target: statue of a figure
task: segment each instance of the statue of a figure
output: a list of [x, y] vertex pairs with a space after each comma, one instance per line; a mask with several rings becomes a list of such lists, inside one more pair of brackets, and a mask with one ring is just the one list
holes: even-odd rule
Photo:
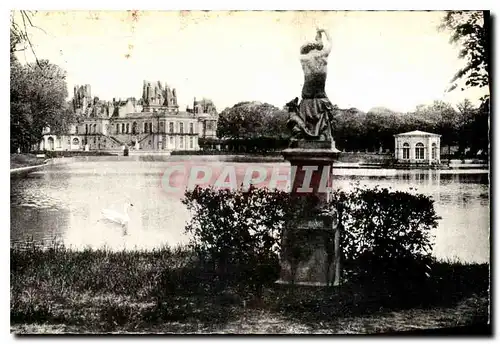
[[[327, 74], [327, 61], [331, 48], [331, 40], [327, 32], [322, 29], [317, 29], [316, 41], [303, 44], [300, 50], [300, 59], [304, 74], [304, 84], [303, 86], [300, 105], [294, 107], [298, 102], [297, 98], [289, 103], [287, 105], [290, 116], [287, 126], [292, 132], [293, 139], [298, 139], [328, 141], [333, 141], [332, 130], [333, 117], [335, 109], [329, 100], [325, 92], [325, 85]], [[323, 41], [323, 35], [327, 38]]]

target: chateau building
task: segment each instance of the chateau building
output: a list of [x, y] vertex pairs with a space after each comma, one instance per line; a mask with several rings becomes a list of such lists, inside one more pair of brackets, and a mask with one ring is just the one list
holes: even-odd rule
[[416, 130], [414, 131], [403, 133], [395, 135], [395, 158], [398, 163], [423, 164], [431, 165], [440, 163], [440, 139], [441, 135]]
[[198, 139], [203, 138], [215, 137], [217, 125], [217, 113], [216, 108], [211, 100], [205, 99], [198, 101], [194, 99], [192, 108], [188, 108], [184, 111], [179, 111], [176, 89], [160, 82], [154, 83], [144, 80], [142, 97], [138, 100], [131, 98], [124, 100], [102, 101], [96, 97], [92, 98], [90, 85], [75, 86], [74, 91], [73, 106], [78, 119], [76, 123], [71, 126], [69, 132], [63, 136], [52, 135], [47, 127], [39, 148], [43, 150], [115, 150], [122, 149], [127, 145], [130, 149], [145, 150], [199, 150]]

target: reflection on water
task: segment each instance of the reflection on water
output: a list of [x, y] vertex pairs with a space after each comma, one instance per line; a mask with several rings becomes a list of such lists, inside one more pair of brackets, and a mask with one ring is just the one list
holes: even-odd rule
[[[134, 159], [99, 159], [52, 166], [43, 171], [35, 172], [22, 178], [13, 176], [11, 180], [11, 242], [21, 241], [27, 238], [46, 242], [56, 239], [68, 246], [76, 248], [105, 246], [115, 250], [139, 248], [148, 249], [165, 244], [174, 245], [187, 242], [189, 238], [184, 232], [185, 223], [189, 220], [189, 213], [180, 200], [180, 196], [166, 194], [161, 187], [161, 177], [170, 159], [146, 159], [138, 157]], [[334, 187], [349, 190], [356, 182], [369, 187], [379, 186], [405, 191], [411, 188], [433, 197], [438, 215], [442, 217], [435, 232], [436, 238], [434, 253], [439, 258], [481, 262], [489, 262], [489, 183], [487, 171], [384, 170], [378, 169], [334, 169]], [[101, 209], [109, 208], [123, 212], [123, 204], [128, 201], [134, 204], [129, 213], [130, 221], [125, 231], [122, 226], [104, 221], [101, 217]], [[280, 166], [286, 169], [287, 163], [233, 163], [239, 173], [244, 173], [244, 166]], [[214, 165], [227, 164], [211, 159]]]

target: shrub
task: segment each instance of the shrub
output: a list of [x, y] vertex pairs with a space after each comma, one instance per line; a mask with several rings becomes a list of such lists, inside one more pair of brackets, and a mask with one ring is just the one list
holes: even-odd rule
[[358, 186], [352, 192], [348, 193], [336, 190], [333, 195], [330, 207], [335, 207], [340, 216], [341, 243], [346, 277], [353, 281], [368, 285], [380, 283], [385, 286], [389, 284], [400, 287], [415, 286], [419, 283], [423, 282], [430, 273], [428, 269], [431, 259], [433, 240], [431, 230], [437, 227], [438, 218], [434, 209], [434, 202], [430, 197], [420, 194], [398, 191], [391, 191], [385, 188], [363, 189]]
[[249, 288], [249, 292], [254, 293], [258, 296], [262, 291], [262, 287], [276, 281], [278, 277], [280, 268], [278, 255], [280, 246], [280, 234], [286, 218], [286, 212], [284, 206], [289, 196], [285, 191], [271, 191], [252, 187], [246, 191], [242, 190], [234, 191], [220, 189], [196, 187], [193, 191], [186, 191], [183, 202], [193, 214], [191, 221], [186, 227], [186, 231], [192, 234], [193, 238], [191, 244], [200, 257], [205, 266], [210, 266], [216, 277], [224, 286], [233, 285], [241, 289]]
[[[297, 225], [305, 219], [323, 216], [337, 217], [340, 234], [340, 242], [344, 279], [367, 286], [385, 288], [389, 285], [405, 291], [409, 286], [418, 287], [429, 275], [432, 245], [431, 229], [436, 228], [438, 218], [435, 213], [432, 199], [424, 195], [378, 188], [364, 189], [359, 186], [348, 192], [338, 190], [332, 193], [330, 202], [319, 209], [316, 196], [305, 197], [295, 196], [283, 191], [272, 191], [252, 187], [247, 191], [216, 190], [212, 188], [198, 188], [186, 192], [183, 202], [194, 214], [185, 230], [193, 235], [192, 246], [223, 285], [237, 285], [240, 289], [248, 286], [252, 292], [259, 294], [264, 286], [276, 281], [279, 271], [278, 258], [280, 254], [290, 265], [292, 282], [299, 262], [306, 259], [310, 253], [308, 229]], [[326, 231], [323, 235], [328, 258], [333, 260], [335, 231]]]

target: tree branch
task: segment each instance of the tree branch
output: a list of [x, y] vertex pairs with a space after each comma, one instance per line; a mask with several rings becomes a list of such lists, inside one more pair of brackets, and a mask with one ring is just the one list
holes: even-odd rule
[[[27, 17], [26, 13], [23, 12], [25, 11], [21, 11], [21, 15], [23, 22], [25, 34], [25, 37], [35, 58], [36, 62], [41, 69], [42, 67], [37, 57], [30, 39], [28, 34], [26, 24], [25, 17]], [[28, 22], [32, 23], [31, 22], [31, 21]], [[29, 18], [27, 19], [29, 20]]]

